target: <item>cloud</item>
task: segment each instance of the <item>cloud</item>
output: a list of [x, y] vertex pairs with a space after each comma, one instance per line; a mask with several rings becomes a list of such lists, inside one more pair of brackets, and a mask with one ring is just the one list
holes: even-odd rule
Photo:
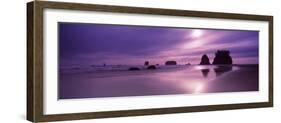
[[111, 25], [99, 24], [60, 23], [59, 25], [59, 49], [61, 64], [65, 65], [70, 64], [101, 64], [102, 61], [111, 64], [119, 64], [123, 63], [132, 64], [143, 64], [144, 61], [149, 60], [156, 63], [163, 63], [167, 60], [173, 59], [183, 63], [189, 62], [198, 63], [203, 54], [207, 54], [212, 58], [216, 50], [222, 49], [226, 49], [231, 51], [236, 59], [240, 57], [244, 59], [247, 57], [252, 60], [237, 60], [239, 64], [252, 62], [255, 63], [258, 61], [258, 31], [221, 30], [201, 29], [196, 29], [197, 33], [195, 37], [194, 29], [159, 27], [137, 26]]

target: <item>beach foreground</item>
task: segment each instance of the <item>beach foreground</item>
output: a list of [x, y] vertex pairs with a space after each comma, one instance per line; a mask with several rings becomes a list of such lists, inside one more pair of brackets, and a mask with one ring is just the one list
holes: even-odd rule
[[141, 70], [137, 71], [119, 70], [98, 71], [94, 70], [89, 70], [85, 71], [81, 70], [73, 71], [69, 73], [60, 72], [59, 79], [59, 99], [68, 99], [89, 98], [112, 97], [137, 96], [162, 95], [181, 94], [211, 93], [220, 92], [233, 92], [254, 91], [258, 91], [258, 65], [180, 65], [172, 67], [159, 66], [156, 70]]

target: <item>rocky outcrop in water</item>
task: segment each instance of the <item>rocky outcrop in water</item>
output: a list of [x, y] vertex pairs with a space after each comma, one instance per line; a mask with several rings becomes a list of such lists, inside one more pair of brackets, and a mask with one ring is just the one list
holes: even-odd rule
[[137, 71], [141, 69], [137, 67], [136, 67], [131, 67], [127, 70], [132, 71]]
[[146, 68], [152, 70], [157, 68], [156, 67], [155, 65], [151, 65]]
[[145, 61], [144, 65], [147, 66], [149, 65], [149, 61]]
[[165, 65], [177, 65], [177, 62], [175, 61], [167, 61], [166, 60]]
[[204, 54], [201, 59], [200, 65], [210, 65], [210, 62], [208, 56], [205, 54]]
[[219, 50], [215, 53], [215, 57], [212, 64], [217, 65], [221, 64], [225, 64], [229, 65], [232, 64], [232, 57], [230, 55], [230, 51], [226, 50]]

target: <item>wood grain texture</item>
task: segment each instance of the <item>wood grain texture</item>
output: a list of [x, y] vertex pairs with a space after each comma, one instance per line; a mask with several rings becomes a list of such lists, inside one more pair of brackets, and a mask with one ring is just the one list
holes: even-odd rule
[[274, 98], [273, 93], [274, 89], [273, 86], [274, 88], [273, 83], [273, 66], [274, 68], [273, 64], [274, 66], [273, 61], [273, 35], [273, 16], [270, 16], [268, 20], [269, 24], [269, 59], [268, 57], [269, 63], [269, 102], [272, 107], [273, 105], [273, 101], [274, 103], [273, 98]]
[[33, 34], [34, 31], [33, 28], [34, 19], [33, 21], [34, 14], [33, 16], [34, 11], [33, 7], [34, 7], [33, 3], [28, 3], [27, 6], [27, 119], [31, 121], [34, 121], [34, 109], [33, 111], [34, 103], [34, 98], [33, 75], [34, 71], [33, 70]]

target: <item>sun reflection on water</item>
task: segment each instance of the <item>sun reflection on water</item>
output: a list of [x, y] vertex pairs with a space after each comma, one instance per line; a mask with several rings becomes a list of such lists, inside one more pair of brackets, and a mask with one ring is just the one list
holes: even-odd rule
[[184, 84], [181, 86], [185, 88], [184, 89], [188, 92], [193, 93], [197, 94], [195, 93], [200, 93], [204, 92], [204, 90], [205, 86], [209, 83], [201, 81], [195, 81], [197, 82], [193, 81], [195, 82], [188, 81], [190, 82], [181, 83]]
[[159, 77], [160, 81], [164, 82], [165, 83], [170, 83], [168, 84], [174, 83], [171, 85], [175, 86], [181, 90], [183, 90], [187, 93], [202, 93], [205, 91], [207, 91], [208, 84], [212, 84], [213, 80], [222, 75], [225, 74], [230, 71], [239, 69], [240, 68], [229, 66], [225, 66], [205, 65], [199, 65], [191, 68], [181, 70], [174, 72], [161, 73], [161, 77]]

